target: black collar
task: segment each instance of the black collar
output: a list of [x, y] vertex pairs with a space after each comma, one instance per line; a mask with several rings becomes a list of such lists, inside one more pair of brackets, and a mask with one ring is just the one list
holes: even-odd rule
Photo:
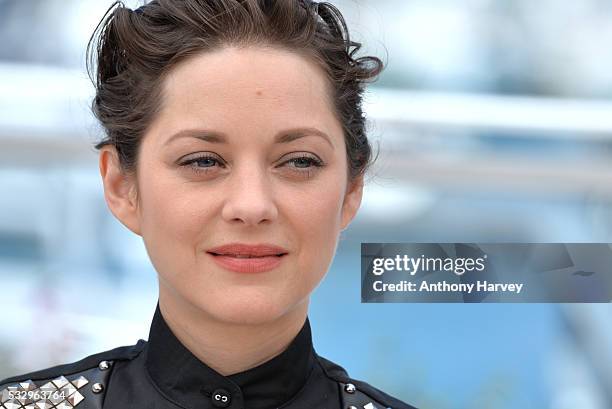
[[221, 408], [236, 409], [240, 408], [259, 409], [278, 407], [290, 400], [304, 385], [313, 367], [315, 360], [308, 316], [300, 331], [285, 351], [268, 361], [248, 370], [228, 376], [224, 376], [205, 364], [192, 354], [175, 336], [167, 325], [160, 311], [158, 302], [150, 329], [147, 348], [146, 367], [153, 381], [166, 396], [185, 408]]

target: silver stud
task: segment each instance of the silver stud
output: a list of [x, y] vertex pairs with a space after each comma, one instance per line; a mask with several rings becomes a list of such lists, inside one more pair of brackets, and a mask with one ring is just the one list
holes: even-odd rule
[[88, 383], [90, 382], [82, 375], [75, 379], [70, 382], [78, 389], [79, 389]]
[[355, 406], [351, 405], [346, 408], [348, 409], [359, 409]]
[[104, 360], [99, 363], [98, 368], [101, 370], [106, 370], [110, 368], [110, 364], [109, 362]]
[[56, 388], [60, 388], [66, 385], [69, 382], [63, 375], [51, 381], [55, 386]]
[[[9, 401], [9, 396], [14, 396], [13, 393], [17, 390], [17, 386], [13, 385], [11, 385], [0, 391], [0, 404], [5, 403], [3, 402]], [[10, 398], [11, 400], [15, 398]]]
[[370, 402], [365, 405], [364, 404], [364, 409], [377, 409], [377, 407], [371, 402]]
[[32, 391], [38, 388], [35, 383], [31, 380], [27, 380], [27, 381], [19, 383], [19, 385], [22, 391]]
[[67, 385], [59, 389], [60, 394], [62, 394], [66, 397], [72, 395], [75, 391], [76, 393], [77, 389], [72, 383], [68, 383]]
[[77, 391], [65, 400], [73, 406], [77, 406], [84, 398], [83, 395], [79, 392]]
[[[53, 406], [49, 405], [52, 407], [53, 407], [63, 401], [66, 395], [62, 396], [61, 392], [59, 393], [55, 393], [51, 395], [48, 399], [48, 400]], [[60, 390], [56, 391], [59, 392], [59, 391]]]
[[43, 393], [48, 394], [55, 392], [58, 388], [50, 381], [46, 383], [39, 388], [41, 392], [45, 392]]
[[355, 392], [356, 390], [356, 389], [355, 385], [351, 383], [347, 383], [344, 388], [347, 393], [351, 393], [351, 394]]
[[92, 386], [92, 390], [94, 393], [98, 393], [102, 392], [104, 388], [103, 384], [99, 383], [94, 383]]

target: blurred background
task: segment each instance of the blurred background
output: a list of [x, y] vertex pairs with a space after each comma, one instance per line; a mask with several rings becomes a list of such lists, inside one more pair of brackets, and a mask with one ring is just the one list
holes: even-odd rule
[[[553, 1], [495, 0], [332, 0], [345, 15], [354, 40], [365, 42], [363, 52], [382, 56], [388, 68], [365, 96], [370, 136], [380, 156], [369, 177], [360, 214], [343, 236], [328, 276], [314, 293], [310, 316], [317, 353], [343, 365], [354, 378], [363, 379], [421, 409], [505, 408], [540, 409], [608, 409], [612, 407], [612, 310], [609, 304], [360, 304], [360, 242], [612, 242], [612, 2], [605, 0]], [[157, 299], [157, 279], [141, 240], [113, 218], [104, 201], [94, 143], [103, 136], [88, 109], [94, 91], [85, 71], [85, 47], [90, 35], [112, 0], [0, 0], [0, 301], [4, 312], [0, 320], [0, 378], [78, 359], [100, 351], [146, 339]], [[142, 1], [124, 1], [135, 9]]]

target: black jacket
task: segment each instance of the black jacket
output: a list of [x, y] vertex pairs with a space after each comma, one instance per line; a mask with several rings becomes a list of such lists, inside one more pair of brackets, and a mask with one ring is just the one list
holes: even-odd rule
[[230, 376], [223, 376], [203, 363], [181, 344], [168, 327], [157, 305], [150, 329], [149, 341], [140, 340], [134, 345], [121, 347], [89, 356], [79, 361], [17, 376], [0, 381], [1, 409], [15, 409], [20, 408], [45, 409], [49, 408], [68, 409], [74, 407], [78, 409], [122, 408], [139, 409], [214, 409], [218, 408], [239, 409], [388, 409], [416, 409], [390, 396], [362, 381], [351, 379], [342, 367], [318, 355], [312, 346], [311, 331], [308, 317], [299, 333], [284, 352], [259, 366]]

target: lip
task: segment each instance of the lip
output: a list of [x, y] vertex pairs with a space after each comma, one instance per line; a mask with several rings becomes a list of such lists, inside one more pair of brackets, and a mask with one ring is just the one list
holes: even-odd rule
[[[243, 273], [255, 273], [269, 271], [275, 269], [281, 264], [288, 252], [287, 250], [281, 247], [267, 243], [254, 245], [249, 245], [241, 243], [233, 243], [209, 249], [207, 252], [220, 267], [236, 272]], [[238, 258], [237, 255], [244, 256], [250, 256], [253, 258]]]
[[241, 243], [231, 243], [220, 246], [207, 250], [208, 253], [214, 253], [218, 255], [237, 255], [257, 257], [276, 256], [289, 253], [288, 251], [282, 247], [267, 243], [264, 243], [252, 245]]
[[225, 269], [240, 273], [258, 273], [272, 270], [278, 267], [286, 257], [286, 254], [281, 256], [266, 256], [250, 258], [237, 258], [233, 256], [223, 255], [215, 255], [208, 253], [216, 264]]

